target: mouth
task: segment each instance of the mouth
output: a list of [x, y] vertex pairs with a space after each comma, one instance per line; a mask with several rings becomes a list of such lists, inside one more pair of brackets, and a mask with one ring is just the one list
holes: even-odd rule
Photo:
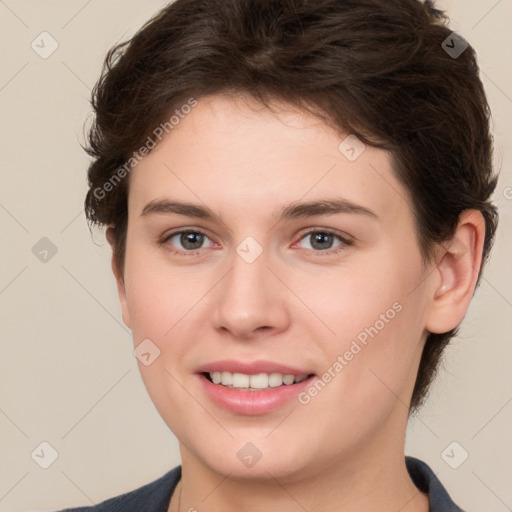
[[196, 373], [206, 397], [214, 404], [229, 412], [247, 416], [261, 415], [269, 413], [294, 402], [298, 402], [298, 395], [316, 380], [316, 375], [304, 370], [265, 361], [247, 363], [231, 360], [225, 360], [200, 367]]
[[202, 374], [207, 380], [213, 384], [222, 386], [231, 389], [243, 391], [266, 391], [284, 386], [290, 386], [301, 382], [309, 378], [314, 376], [314, 374], [303, 374], [299, 375], [289, 374], [285, 374], [277, 372], [252, 374], [252, 375], [243, 373], [224, 371], [215, 371], [211, 372], [202, 372]]

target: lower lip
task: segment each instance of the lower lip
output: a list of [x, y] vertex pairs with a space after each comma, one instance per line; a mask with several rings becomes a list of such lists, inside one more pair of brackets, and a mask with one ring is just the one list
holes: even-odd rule
[[298, 394], [310, 385], [316, 376], [309, 377], [298, 383], [290, 385], [285, 385], [260, 391], [242, 391], [230, 388], [210, 382], [204, 374], [198, 374], [203, 387], [206, 393], [213, 402], [222, 407], [232, 412], [240, 414], [253, 416], [267, 413], [277, 409], [293, 399], [297, 399]]

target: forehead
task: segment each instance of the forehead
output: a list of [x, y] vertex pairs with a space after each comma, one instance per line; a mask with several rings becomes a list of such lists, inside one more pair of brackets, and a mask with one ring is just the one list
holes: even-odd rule
[[271, 104], [272, 111], [248, 96], [229, 97], [222, 94], [199, 99], [196, 106], [179, 120], [151, 153], [140, 161], [130, 174], [130, 210], [140, 212], [149, 201], [167, 197], [205, 203], [220, 213], [247, 214], [270, 212], [292, 202], [342, 197], [375, 211], [379, 217], [390, 220], [409, 211], [407, 192], [397, 180], [392, 169], [391, 155], [386, 151], [363, 145], [348, 133], [333, 128], [312, 114], [281, 103]]

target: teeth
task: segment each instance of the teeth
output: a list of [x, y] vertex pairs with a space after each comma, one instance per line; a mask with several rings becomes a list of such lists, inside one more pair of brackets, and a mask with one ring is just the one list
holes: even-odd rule
[[277, 387], [282, 385], [283, 383], [283, 375], [279, 373], [271, 373], [268, 379], [270, 388], [271, 387]]
[[283, 376], [283, 383], [287, 385], [290, 385], [294, 383], [295, 377], [294, 375], [290, 375], [288, 374]]
[[256, 389], [264, 389], [268, 387], [269, 381], [269, 377], [267, 374], [261, 373], [263, 374], [251, 375], [250, 378], [250, 387]]
[[[250, 383], [250, 379], [249, 375], [247, 375], [239, 373], [233, 373], [232, 376], [232, 381], [231, 383], [233, 387], [238, 388], [248, 388]], [[225, 373], [227, 372], [223, 372], [223, 374]]]
[[221, 372], [220, 379], [221, 377], [221, 382], [226, 385], [231, 385], [232, 383], [232, 374], [229, 372]]
[[296, 376], [291, 374], [271, 373], [262, 373], [254, 375], [250, 375], [239, 373], [233, 373], [225, 371], [221, 372], [216, 371], [208, 373], [213, 383], [218, 384], [232, 388], [252, 390], [259, 390], [277, 387], [284, 385], [289, 385], [303, 381], [309, 375], [304, 375]]

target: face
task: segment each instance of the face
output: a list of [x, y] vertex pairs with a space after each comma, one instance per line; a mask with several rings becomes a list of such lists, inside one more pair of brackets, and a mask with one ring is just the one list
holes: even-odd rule
[[403, 453], [403, 440], [410, 399], [425, 338], [425, 300], [431, 293], [427, 269], [423, 268], [407, 192], [394, 176], [389, 153], [367, 146], [358, 157], [347, 138], [309, 114], [276, 103], [275, 113], [247, 98], [234, 99], [218, 95], [203, 98], [131, 173], [124, 281], [118, 282], [125, 323], [132, 329], [135, 346], [145, 355], [139, 365], [144, 383], [161, 416], [180, 441], [183, 461], [239, 478], [266, 478], [269, 473], [286, 481], [336, 464], [351, 468], [378, 453]]

